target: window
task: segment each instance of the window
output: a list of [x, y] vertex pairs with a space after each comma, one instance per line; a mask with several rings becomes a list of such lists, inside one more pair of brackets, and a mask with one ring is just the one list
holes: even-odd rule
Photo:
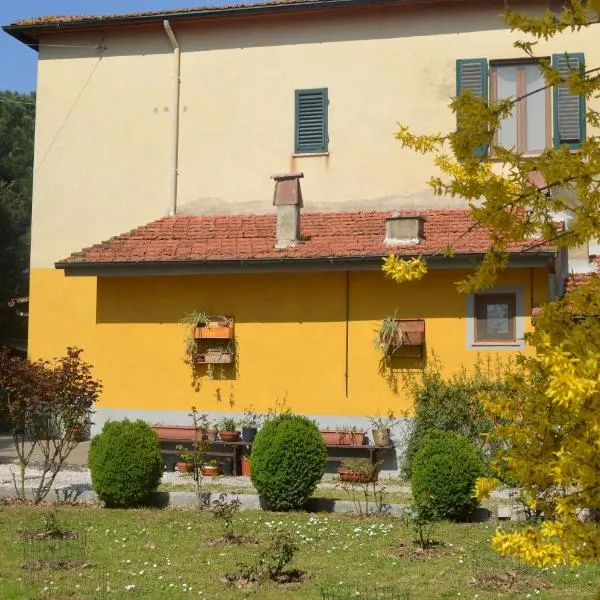
[[312, 153], [323, 153], [328, 151], [328, 133], [327, 128], [328, 114], [328, 95], [326, 88], [312, 89], [296, 90], [295, 95], [295, 154]]
[[517, 342], [516, 329], [516, 294], [497, 294], [476, 294], [474, 299], [475, 305], [475, 334], [474, 343]]
[[[532, 60], [493, 61], [489, 63], [486, 58], [457, 60], [457, 95], [469, 88], [476, 97], [494, 100], [520, 97], [536, 90], [542, 90], [523, 99], [514, 108], [513, 112], [502, 124], [496, 134], [495, 144], [527, 154], [538, 154], [553, 144], [557, 147], [565, 145], [573, 149], [578, 148], [585, 137], [585, 98], [569, 92], [567, 80], [571, 72], [584, 70], [584, 55], [579, 53], [552, 55], [552, 66], [560, 72], [563, 82], [552, 89], [543, 90], [546, 83], [540, 71], [539, 62]], [[488, 150], [483, 147], [478, 154], [484, 155]]]
[[551, 94], [549, 88], [543, 89], [546, 84], [538, 62], [526, 61], [509, 63], [494, 63], [490, 64], [491, 88], [491, 97], [492, 101], [510, 98], [517, 98], [532, 94], [519, 101], [514, 107], [512, 112], [502, 123], [496, 134], [495, 144], [505, 148], [513, 148], [522, 153], [538, 154], [552, 145], [551, 124]]

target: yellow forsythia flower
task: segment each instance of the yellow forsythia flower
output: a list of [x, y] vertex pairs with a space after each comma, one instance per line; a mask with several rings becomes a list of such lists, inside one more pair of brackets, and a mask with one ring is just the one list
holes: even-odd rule
[[497, 478], [483, 477], [478, 477], [475, 483], [475, 488], [474, 495], [479, 501], [490, 498], [490, 493], [496, 488], [499, 482]]
[[382, 269], [386, 276], [390, 278], [397, 283], [402, 283], [421, 279], [427, 272], [427, 267], [423, 258], [419, 257], [408, 259], [404, 259], [391, 255], [383, 259], [383, 264]]

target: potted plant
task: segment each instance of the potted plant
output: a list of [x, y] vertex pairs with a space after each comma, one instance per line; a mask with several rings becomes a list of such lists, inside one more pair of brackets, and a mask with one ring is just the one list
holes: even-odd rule
[[218, 437], [218, 423], [210, 421], [207, 421], [206, 432], [206, 438], [208, 442], [213, 442], [217, 441]]
[[359, 445], [363, 445], [366, 431], [359, 431], [356, 426], [345, 425], [334, 429], [321, 430], [321, 432], [325, 445], [350, 445], [354, 446]]
[[373, 341], [374, 347], [380, 351], [385, 356], [391, 356], [400, 348], [404, 345], [404, 331], [402, 326], [396, 318], [395, 312], [394, 315], [386, 316], [381, 323], [379, 328]]
[[219, 435], [222, 441], [227, 442], [237, 442], [240, 436], [240, 432], [236, 430], [237, 425], [235, 420], [230, 417], [225, 417], [220, 421], [219, 426]]
[[262, 415], [254, 412], [252, 406], [249, 406], [244, 412], [244, 416], [238, 424], [241, 428], [241, 440], [248, 443], [252, 443], [263, 420]]
[[367, 460], [363, 459], [342, 459], [338, 468], [338, 474], [342, 482], [351, 483], [368, 483], [377, 481], [378, 475], [378, 465], [374, 464]]
[[185, 341], [185, 348], [186, 362], [192, 364], [196, 362], [198, 351], [198, 345], [196, 342], [195, 331], [197, 327], [205, 326], [208, 322], [209, 318], [207, 314], [203, 311], [199, 310], [200, 311], [192, 311], [186, 314], [179, 322], [185, 326], [186, 326], [188, 332]]
[[233, 320], [231, 317], [219, 316], [211, 316], [206, 318], [206, 321], [195, 326], [194, 335], [195, 339], [233, 339]]
[[242, 455], [241, 458], [241, 468], [242, 476], [250, 477], [251, 475], [251, 470], [250, 466], [249, 457], [248, 455]]
[[220, 464], [216, 459], [213, 459], [208, 462], [202, 465], [202, 474], [205, 476], [212, 476], [210, 477], [218, 476], [222, 474], [222, 468]]
[[376, 446], [386, 447], [391, 445], [390, 429], [399, 423], [400, 419], [397, 419], [392, 409], [388, 409], [387, 415], [383, 416], [378, 414], [369, 418], [373, 433], [373, 441]]

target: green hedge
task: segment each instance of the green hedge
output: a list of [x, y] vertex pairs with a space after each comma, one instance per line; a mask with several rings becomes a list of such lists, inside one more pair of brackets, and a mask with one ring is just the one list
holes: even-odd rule
[[315, 423], [304, 417], [288, 414], [283, 414], [265, 423], [254, 440], [250, 460], [252, 482], [272, 510], [292, 510], [302, 508], [315, 489], [325, 472], [327, 457], [325, 446], [320, 432]]
[[105, 502], [107, 506], [132, 506], [142, 503], [159, 485], [164, 467], [159, 439], [154, 431], [144, 422], [140, 420], [133, 422], [126, 420], [105, 423], [102, 433], [92, 439], [88, 460], [91, 473], [93, 487], [99, 498]]
[[415, 503], [421, 515], [430, 519], [447, 519], [459, 521], [468, 519], [478, 503], [473, 494], [476, 479], [484, 474], [484, 465], [470, 442], [454, 432], [437, 431], [430, 434], [424, 439], [413, 461], [412, 491]]

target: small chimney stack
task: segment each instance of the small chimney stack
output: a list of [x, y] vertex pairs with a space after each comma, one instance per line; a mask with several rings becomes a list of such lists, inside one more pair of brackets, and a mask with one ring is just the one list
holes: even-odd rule
[[394, 212], [390, 217], [386, 218], [386, 235], [384, 243], [391, 246], [402, 246], [417, 245], [422, 242], [424, 235], [424, 219], [419, 213], [411, 215], [402, 215], [398, 212]]
[[275, 248], [281, 249], [294, 246], [300, 241], [300, 212], [303, 205], [300, 183], [300, 179], [304, 176], [302, 172], [297, 173], [292, 173], [273, 175], [272, 178], [276, 181], [275, 186], [273, 204], [276, 208], [277, 223], [276, 226], [276, 241]]

